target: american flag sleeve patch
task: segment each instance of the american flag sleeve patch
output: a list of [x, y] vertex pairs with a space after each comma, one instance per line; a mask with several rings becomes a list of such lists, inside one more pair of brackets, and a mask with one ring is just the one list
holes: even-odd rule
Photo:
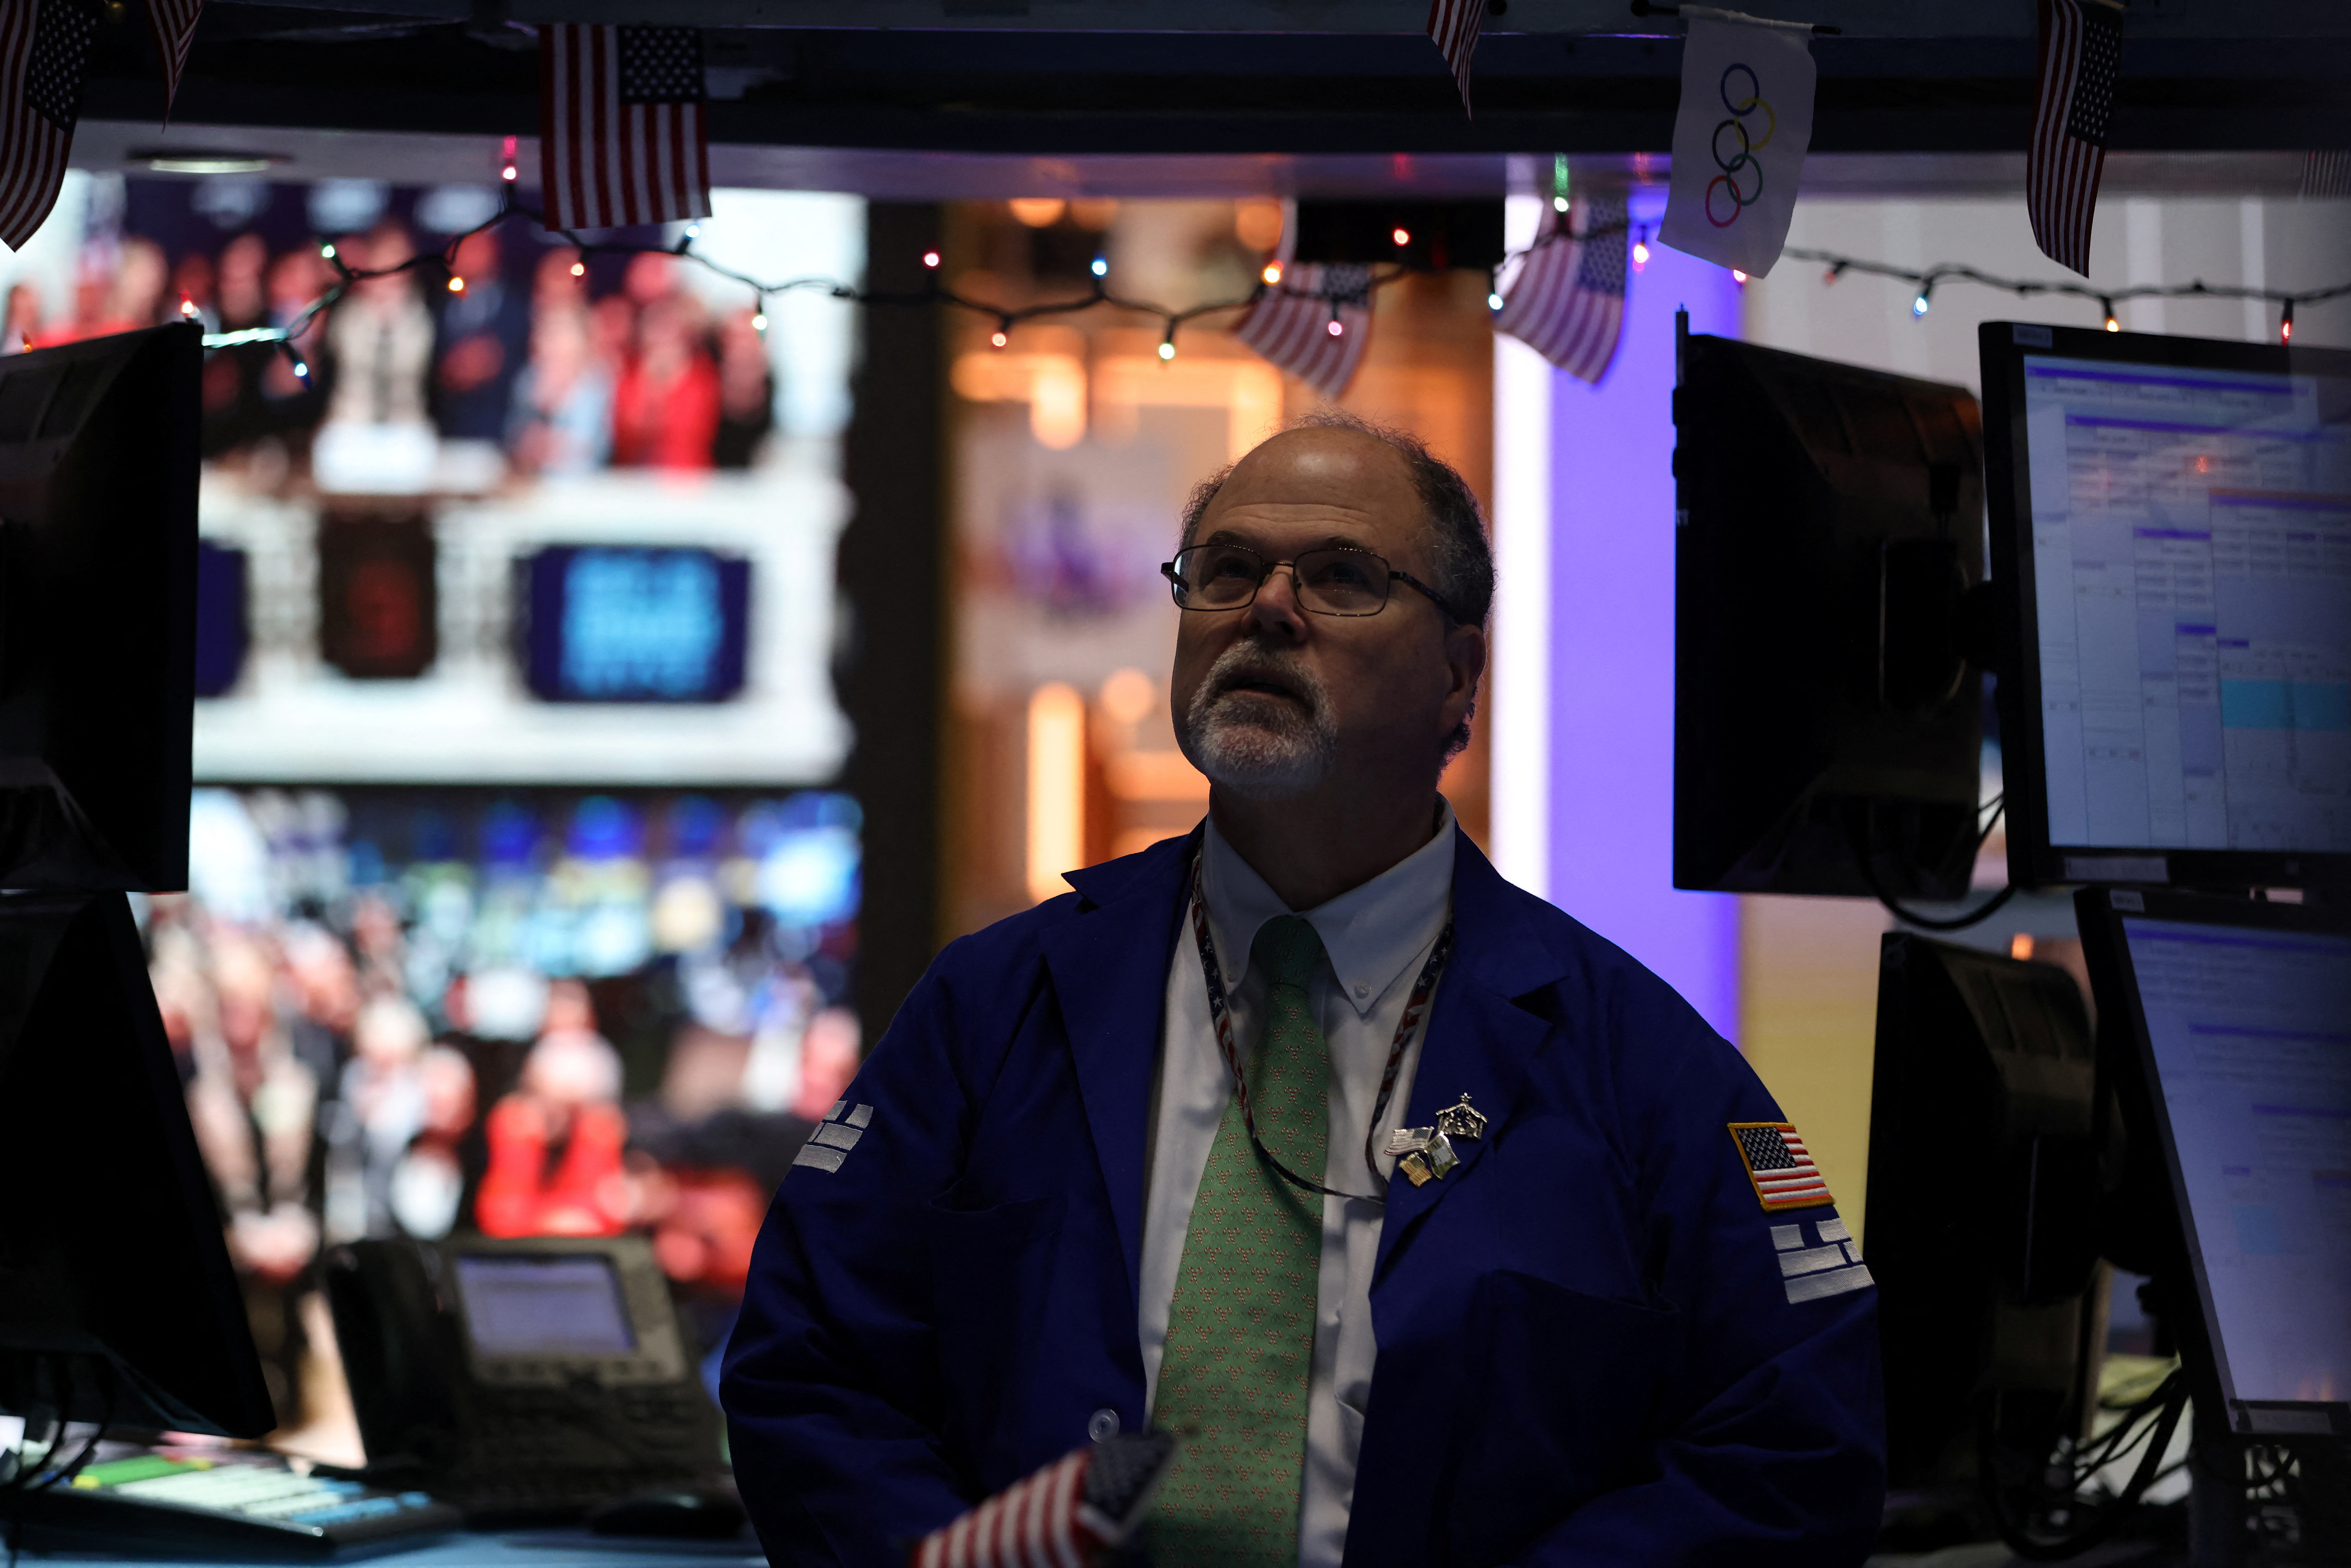
[[1833, 1197], [1793, 1124], [1782, 1123], [1733, 1123], [1727, 1125], [1750, 1181], [1763, 1209], [1773, 1211], [1834, 1204]]

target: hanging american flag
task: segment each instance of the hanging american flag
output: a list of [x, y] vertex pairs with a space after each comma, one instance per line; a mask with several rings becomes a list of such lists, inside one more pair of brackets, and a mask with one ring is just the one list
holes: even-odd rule
[[2027, 172], [2028, 211], [2037, 245], [2053, 260], [2087, 277], [2092, 225], [2118, 67], [2120, 31], [2119, 6], [2107, 0], [2039, 0], [2040, 47], [2035, 115]]
[[165, 91], [164, 116], [168, 120], [204, 0], [148, 0], [149, 18], [164, 74]]
[[1486, 8], [1486, 0], [1433, 0], [1426, 31], [1442, 53], [1456, 79], [1467, 116], [1470, 115], [1470, 84], [1472, 61]]
[[542, 102], [542, 186], [549, 228], [557, 230], [664, 223], [709, 214], [702, 38], [698, 28], [551, 23], [541, 29]]
[[1278, 368], [1308, 382], [1326, 398], [1335, 400], [1351, 382], [1368, 341], [1370, 320], [1370, 268], [1357, 264], [1290, 263], [1276, 284], [1270, 285], [1234, 329], [1237, 337]]
[[75, 0], [12, 0], [0, 6], [0, 243], [20, 250], [44, 222], [54, 205], [68, 162], [96, 19]]
[[[1507, 287], [1504, 305], [1494, 319], [1497, 329], [1522, 340], [1558, 368], [1594, 384], [1609, 366], [1619, 338], [1625, 303], [1630, 230], [1623, 199], [1577, 200], [1570, 214], [1548, 212], [1535, 244]], [[1576, 215], [1583, 219], [1580, 231], [1567, 226]]]
[[1761, 1207], [1771, 1210], [1828, 1205], [1834, 1200], [1792, 1124], [1733, 1124], [1728, 1125]]
[[1107, 1549], [1124, 1542], [1143, 1517], [1175, 1451], [1174, 1440], [1162, 1433], [1110, 1437], [1077, 1449], [1019, 1481], [915, 1543], [908, 1557], [909, 1568], [1086, 1568], [1103, 1560]]

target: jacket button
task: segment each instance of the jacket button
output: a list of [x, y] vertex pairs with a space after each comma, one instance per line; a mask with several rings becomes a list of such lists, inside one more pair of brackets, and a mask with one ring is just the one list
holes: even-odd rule
[[1106, 1407], [1096, 1410], [1090, 1417], [1087, 1427], [1088, 1437], [1098, 1444], [1117, 1436], [1121, 1429], [1121, 1418], [1115, 1410]]

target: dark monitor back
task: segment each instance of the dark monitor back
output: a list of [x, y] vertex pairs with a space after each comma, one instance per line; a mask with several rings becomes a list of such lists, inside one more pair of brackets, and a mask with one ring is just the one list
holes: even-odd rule
[[186, 887], [193, 682], [201, 329], [185, 324], [40, 350], [0, 361], [0, 887], [172, 891]]
[[134, 925], [121, 894], [24, 894], [0, 899], [0, 1150], [6, 1150], [14, 1187], [0, 1209], [0, 1410], [65, 1409], [71, 1419], [127, 1427], [258, 1436], [275, 1425], [269, 1399]]
[[2065, 970], [1894, 932], [1882, 938], [1865, 1239], [1876, 1284], [1886, 1379], [1890, 1485], [1906, 1489], [1955, 1481], [1971, 1462], [1980, 1420], [1991, 1419], [2011, 1437], [2053, 1437], [2082, 1379], [2082, 1308], [2097, 1257], [2096, 1054], [2080, 988]]
[[1686, 339], [1674, 408], [1677, 434], [1674, 884], [1684, 889], [1866, 895], [1875, 891], [1857, 857], [1865, 846], [1885, 893], [1956, 898], [1969, 887], [1977, 834], [1981, 710], [1979, 679], [1959, 650], [1959, 597], [1980, 578], [1983, 549], [1980, 423], [1967, 391], [1698, 334]]
[[1980, 326], [1992, 571], [2001, 635], [2000, 695], [2010, 880], [2019, 885], [2094, 883], [2188, 885], [2237, 891], [2257, 886], [2351, 886], [2351, 352], [2102, 331], [2002, 321]]

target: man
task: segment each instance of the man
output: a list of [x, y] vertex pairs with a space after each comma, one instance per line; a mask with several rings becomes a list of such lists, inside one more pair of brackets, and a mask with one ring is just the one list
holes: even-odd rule
[[1155, 1564], [1855, 1564], [1873, 1541], [1884, 1493], [1873, 1293], [1823, 1187], [1752, 1072], [1667, 986], [1563, 915], [1499, 880], [1436, 793], [1441, 765], [1464, 740], [1484, 659], [1492, 567], [1467, 486], [1412, 440], [1332, 417], [1272, 438], [1196, 494], [1170, 576], [1182, 612], [1171, 696], [1182, 746], [1212, 783], [1202, 831], [1069, 877], [1076, 891], [953, 945], [938, 958], [778, 1193], [759, 1243], [723, 1385], [738, 1478], [772, 1562], [870, 1565], [1081, 1441], [1152, 1422], [1185, 1438], [1144, 1540]]

